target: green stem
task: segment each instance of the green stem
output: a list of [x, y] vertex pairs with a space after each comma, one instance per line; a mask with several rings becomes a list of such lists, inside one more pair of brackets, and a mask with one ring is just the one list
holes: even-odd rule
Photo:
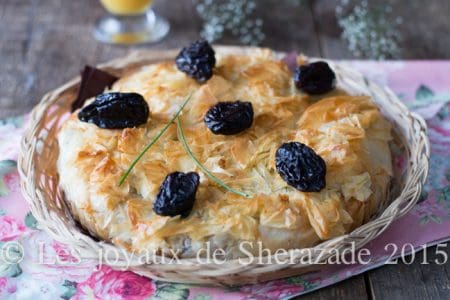
[[125, 173], [121, 178], [119, 182], [119, 186], [121, 186], [125, 181], [133, 169], [144, 155], [159, 139], [171, 125], [179, 115], [191, 98], [192, 94], [192, 93], [188, 96], [187, 96], [185, 100], [179, 109], [165, 126], [153, 139], [141, 152], [134, 160], [129, 167]]
[[225, 183], [215, 176], [200, 163], [194, 155], [187, 143], [180, 122], [179, 118], [178, 117], [176, 120], [178, 131], [179, 136], [184, 147], [187, 152], [199, 169], [200, 169], [210, 178], [220, 186], [224, 188], [224, 189], [228, 191], [247, 198], [251, 198], [252, 196], [251, 195], [241, 191], [237, 190], [234, 189], [225, 184]]

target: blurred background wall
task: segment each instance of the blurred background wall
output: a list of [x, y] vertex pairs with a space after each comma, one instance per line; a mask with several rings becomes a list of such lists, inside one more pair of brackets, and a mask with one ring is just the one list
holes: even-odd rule
[[228, 0], [155, 0], [154, 10], [170, 22], [171, 30], [168, 36], [159, 43], [141, 46], [117, 46], [98, 43], [91, 34], [96, 19], [106, 13], [98, 0], [0, 0], [0, 118], [15, 115], [28, 111], [44, 93], [76, 75], [85, 64], [96, 64], [112, 58], [124, 55], [132, 49], [158, 49], [179, 48], [202, 36], [220, 44], [258, 45], [282, 51], [299, 51], [311, 56], [320, 56], [339, 59], [359, 58], [368, 59], [450, 59], [450, 0], [389, 0]]

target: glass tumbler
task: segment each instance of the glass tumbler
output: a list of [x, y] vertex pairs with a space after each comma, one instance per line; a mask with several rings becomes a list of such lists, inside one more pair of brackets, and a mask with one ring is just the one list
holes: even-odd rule
[[102, 17], [97, 21], [93, 32], [96, 39], [104, 43], [121, 44], [139, 44], [157, 42], [168, 34], [170, 27], [169, 23], [163, 18], [156, 15], [152, 9], [153, 0], [99, 0], [107, 11], [108, 15]]

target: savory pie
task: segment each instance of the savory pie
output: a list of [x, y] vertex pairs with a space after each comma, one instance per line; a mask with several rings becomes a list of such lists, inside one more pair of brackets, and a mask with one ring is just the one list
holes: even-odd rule
[[[63, 125], [58, 136], [60, 151], [57, 167], [60, 176], [59, 181], [75, 218], [94, 235], [131, 251], [146, 251], [167, 252], [172, 249], [179, 250], [179, 257], [193, 257], [209, 241], [211, 247], [224, 249], [229, 257], [242, 256], [238, 245], [240, 241], [262, 242], [263, 247], [273, 250], [310, 247], [322, 241], [345, 234], [368, 220], [385, 199], [392, 172], [390, 148], [391, 126], [370, 98], [365, 96], [352, 96], [339, 89], [339, 82], [333, 91], [318, 95], [310, 95], [298, 89], [293, 81], [293, 73], [284, 61], [277, 59], [271, 51], [262, 49], [249, 55], [215, 55], [215, 66], [210, 79], [199, 81], [180, 71], [173, 61], [144, 66], [120, 78], [107, 92], [131, 92], [141, 94], [148, 105], [150, 113], [147, 122], [139, 126], [120, 129], [106, 129], [79, 119], [76, 111]], [[306, 145], [322, 158], [326, 165], [326, 185], [320, 191], [304, 192], [287, 183], [277, 171], [275, 160], [277, 149], [284, 143], [293, 141]], [[163, 182], [168, 174], [175, 172], [196, 172], [200, 177], [192, 209], [187, 215], [163, 215], [156, 213], [153, 207]], [[237, 100], [250, 102], [253, 109], [253, 121], [250, 127], [240, 133], [231, 135], [215, 134], [205, 125], [204, 118], [209, 109], [218, 103]], [[229, 187], [251, 194], [249, 198], [226, 190], [199, 168], [183, 146], [176, 124], [172, 124], [160, 138], [139, 160], [121, 186], [120, 181], [126, 171], [145, 146], [165, 127], [189, 94], [193, 95], [179, 117], [186, 141], [198, 161], [211, 173]], [[299, 57], [299, 64], [307, 63]]]

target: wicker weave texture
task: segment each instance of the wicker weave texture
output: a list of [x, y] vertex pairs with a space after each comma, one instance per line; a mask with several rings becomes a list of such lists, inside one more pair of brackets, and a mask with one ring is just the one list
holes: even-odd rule
[[[73, 219], [64, 200], [64, 196], [58, 185], [58, 176], [56, 165], [59, 150], [56, 137], [60, 127], [69, 114], [71, 104], [74, 100], [80, 83], [80, 78], [75, 78], [57, 89], [46, 94], [32, 112], [30, 120], [21, 143], [21, 152], [18, 163], [22, 190], [40, 227], [45, 230], [55, 239], [68, 245], [79, 252], [83, 258], [98, 259], [99, 252], [103, 253], [104, 262], [118, 269], [126, 268], [137, 273], [155, 279], [175, 282], [220, 285], [229, 285], [259, 282], [309, 272], [322, 266], [309, 264], [259, 264], [256, 260], [249, 264], [242, 264], [237, 260], [231, 260], [223, 264], [201, 263], [194, 259], [181, 259], [175, 262], [160, 263], [156, 260], [151, 262], [136, 255], [131, 256], [116, 246], [106, 242], [97, 240], [81, 229]], [[290, 260], [299, 259], [308, 254], [313, 261], [325, 261], [331, 254], [354, 246], [358, 249], [376, 237], [396, 219], [404, 215], [417, 203], [427, 176], [430, 150], [425, 121], [420, 116], [409, 111], [389, 89], [380, 87], [344, 65], [329, 62], [337, 75], [339, 85], [351, 94], [370, 95], [393, 125], [398, 140], [403, 146], [408, 159], [408, 166], [403, 180], [396, 183], [395, 192], [390, 194], [376, 216], [369, 222], [357, 228], [349, 234], [328, 240], [310, 249], [307, 253], [292, 250], [285, 256]], [[148, 51], [136, 52], [124, 58], [111, 61], [99, 67], [113, 74], [119, 76], [142, 65], [173, 59], [178, 50], [168, 51]], [[255, 48], [216, 46], [215, 51], [222, 54], [250, 54], [259, 50]]]

